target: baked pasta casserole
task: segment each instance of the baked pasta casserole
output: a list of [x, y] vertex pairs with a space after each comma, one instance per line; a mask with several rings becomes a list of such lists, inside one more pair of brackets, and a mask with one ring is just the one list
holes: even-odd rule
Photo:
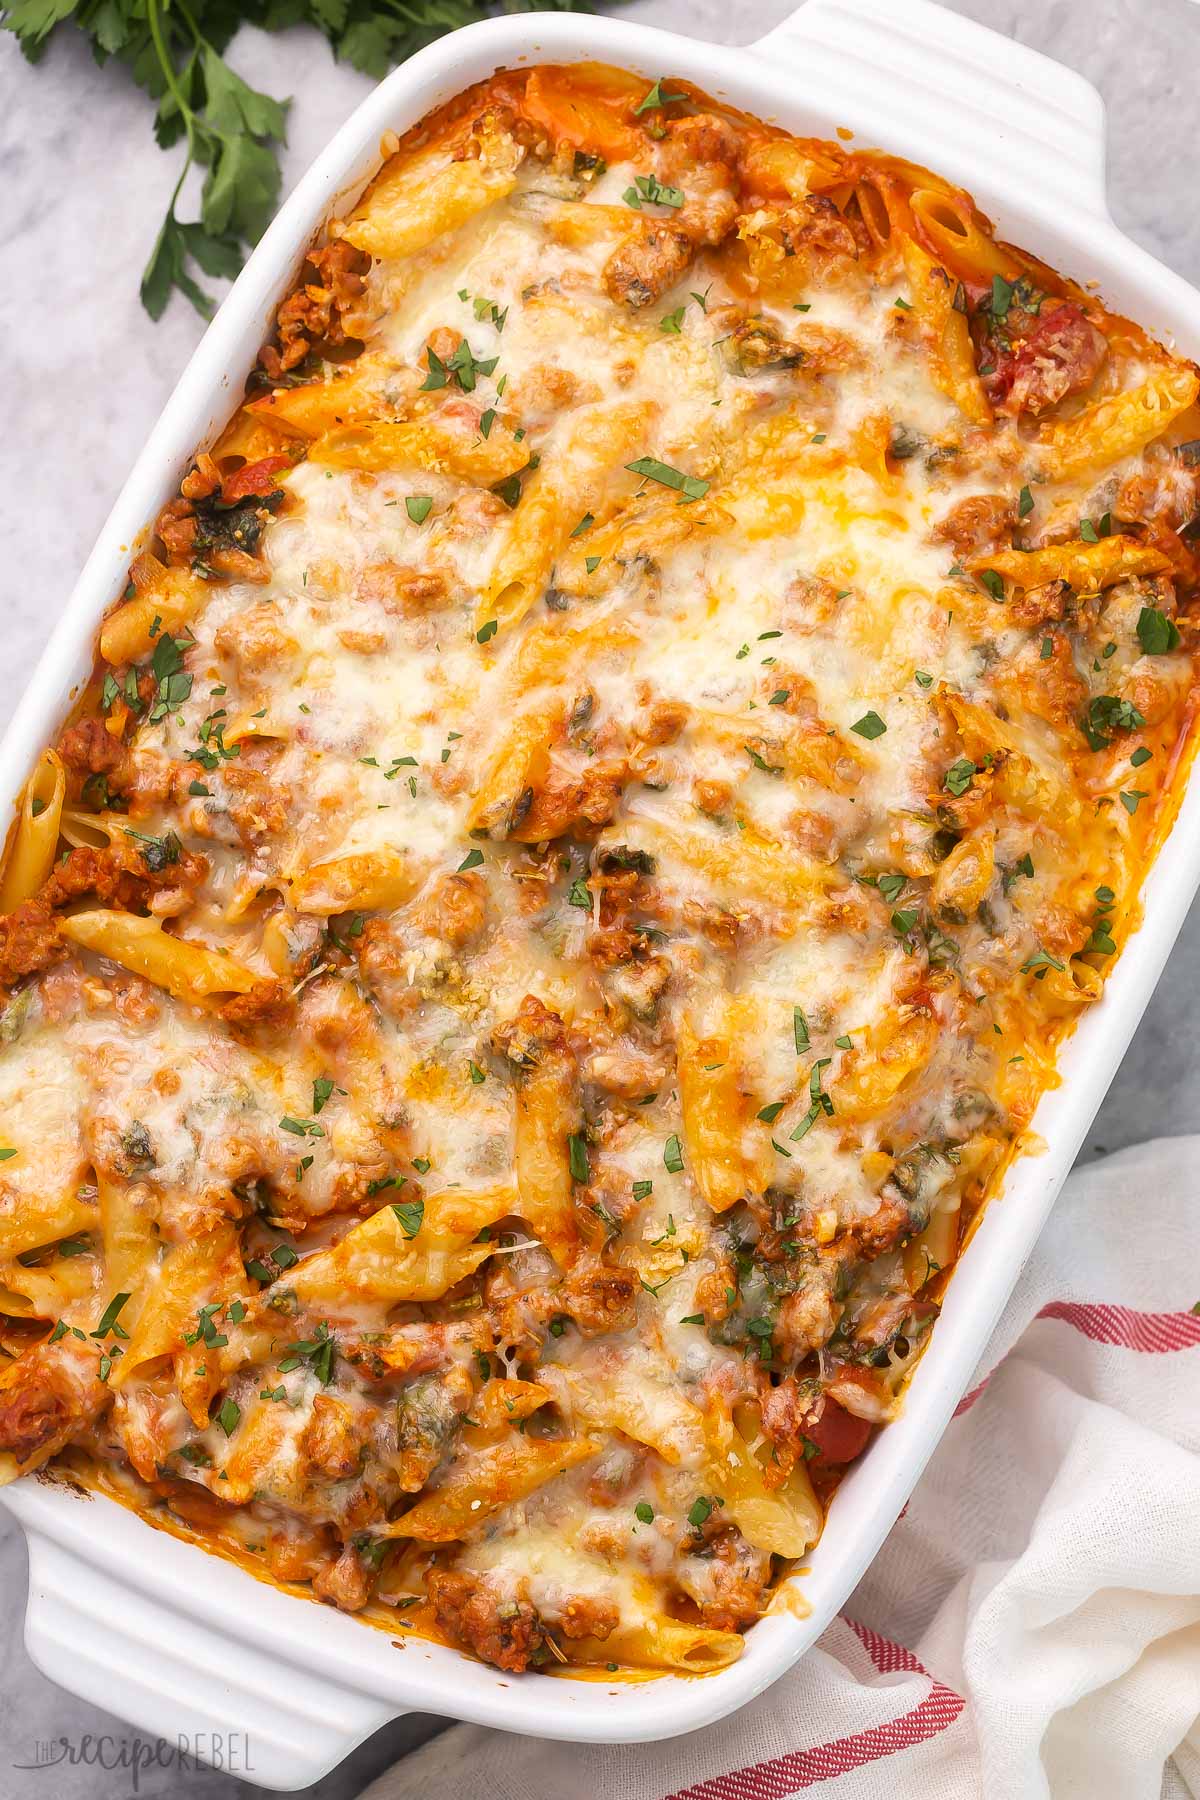
[[896, 1411], [956, 1257], [1055, 1075], [1056, 1053], [1136, 924], [1139, 884], [1174, 811], [1194, 738], [1200, 451], [1196, 370], [1084, 289], [996, 238], [966, 192], [893, 156], [787, 135], [674, 82], [587, 65], [500, 72], [391, 142], [364, 197], [312, 247], [231, 423], [195, 460], [137, 550], [76, 712], [24, 786], [0, 881], [0, 1468], [8, 1479], [48, 1465], [300, 1593], [462, 1647], [507, 1671], [570, 1665], [701, 1672], [725, 1665], [817, 1537], [838, 1475]]

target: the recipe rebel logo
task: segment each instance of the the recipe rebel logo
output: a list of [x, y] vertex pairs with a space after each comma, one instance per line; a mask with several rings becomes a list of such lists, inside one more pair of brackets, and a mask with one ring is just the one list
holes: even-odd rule
[[198, 1791], [202, 1793], [206, 1777], [214, 1773], [252, 1779], [254, 1765], [248, 1733], [233, 1732], [181, 1734], [172, 1740], [85, 1733], [74, 1739], [65, 1735], [35, 1742], [32, 1760], [12, 1762], [12, 1768], [28, 1772], [48, 1772], [74, 1766], [128, 1774], [132, 1797], [147, 1792], [178, 1793], [176, 1784], [160, 1790], [152, 1779], [155, 1774], [170, 1772], [171, 1776], [192, 1775], [198, 1778]]

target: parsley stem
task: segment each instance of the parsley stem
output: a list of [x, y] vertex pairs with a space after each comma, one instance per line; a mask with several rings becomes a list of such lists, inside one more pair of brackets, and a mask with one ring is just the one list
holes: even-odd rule
[[[186, 130], [188, 155], [183, 174], [194, 159], [195, 144], [194, 127], [195, 116], [178, 82], [177, 73], [169, 55], [162, 24], [160, 0], [147, 0], [147, 22], [160, 66], [167, 86], [179, 109]], [[172, 199], [172, 208], [183, 179], [182, 174]]]

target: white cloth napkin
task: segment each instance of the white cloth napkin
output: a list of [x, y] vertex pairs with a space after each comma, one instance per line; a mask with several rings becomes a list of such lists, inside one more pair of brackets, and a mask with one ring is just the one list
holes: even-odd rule
[[1200, 1136], [1150, 1142], [1072, 1175], [966, 1396], [902, 1517], [840, 1617], [795, 1669], [731, 1719], [663, 1744], [609, 1747], [550, 1743], [462, 1725], [444, 1733], [374, 1782], [362, 1800], [564, 1800], [777, 1800], [813, 1787], [847, 1800], [1200, 1800], [1200, 1315]]

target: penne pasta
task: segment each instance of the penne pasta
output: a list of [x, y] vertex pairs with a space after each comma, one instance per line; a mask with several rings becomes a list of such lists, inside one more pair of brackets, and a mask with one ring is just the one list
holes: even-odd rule
[[415, 1215], [406, 1201], [390, 1203], [356, 1225], [334, 1247], [311, 1256], [299, 1265], [289, 1285], [302, 1300], [323, 1305], [341, 1305], [359, 1296], [395, 1302], [435, 1300], [468, 1275], [492, 1253], [488, 1245], [473, 1242], [482, 1228], [514, 1210], [515, 1195], [508, 1187], [484, 1191], [460, 1205], [457, 1196], [442, 1205], [438, 1196]]
[[972, 424], [983, 426], [991, 422], [992, 412], [979, 378], [965, 311], [956, 304], [958, 292], [955, 280], [912, 239], [906, 239], [902, 246], [904, 263], [913, 297], [910, 305], [914, 308], [935, 384], [953, 401]]
[[632, 483], [623, 468], [643, 446], [657, 409], [650, 402], [633, 402], [585, 411], [553, 462], [545, 462], [528, 481], [477, 613], [480, 630], [493, 620], [503, 627], [515, 625], [540, 598], [548, 585], [557, 554], [566, 545], [571, 531], [587, 512], [603, 512], [620, 475], [617, 493], [631, 491]]
[[485, 486], [500, 482], [524, 468], [529, 454], [507, 425], [494, 421], [485, 436], [467, 420], [453, 423], [431, 416], [403, 422], [369, 423], [339, 427], [320, 436], [309, 448], [309, 461], [338, 468], [369, 470], [421, 469]]
[[161, 634], [177, 635], [185, 630], [206, 602], [206, 583], [188, 571], [165, 566], [150, 554], [137, 557], [129, 570], [134, 594], [111, 612], [100, 629], [100, 652], [105, 662], [115, 666], [140, 660], [152, 652], [155, 637]]
[[548, 1482], [596, 1454], [599, 1445], [584, 1437], [558, 1442], [516, 1436], [510, 1441], [488, 1448], [453, 1466], [438, 1486], [431, 1487], [415, 1505], [385, 1529], [384, 1535], [437, 1543], [451, 1543], [477, 1528], [491, 1511], [524, 1499]]
[[209, 948], [168, 934], [159, 919], [100, 909], [72, 914], [61, 922], [62, 934], [73, 943], [110, 960], [160, 986], [180, 1000], [196, 1002], [221, 993], [249, 993], [261, 979], [233, 959]]
[[415, 891], [418, 879], [410, 859], [402, 850], [382, 850], [368, 854], [352, 854], [314, 865], [293, 878], [288, 889], [288, 904], [296, 913], [326, 916], [354, 911], [389, 911], [403, 904]]
[[1040, 447], [1044, 468], [1056, 479], [1065, 480], [1137, 452], [1163, 435], [1195, 401], [1200, 390], [1200, 379], [1190, 367], [1164, 365], [1157, 368], [1137, 387], [1098, 401], [1070, 419], [1052, 423], [1043, 434]]
[[0, 913], [10, 912], [23, 901], [32, 898], [43, 885], [51, 873], [60, 832], [66, 786], [65, 772], [60, 759], [53, 751], [44, 751], [22, 793], [16, 824], [6, 852], [0, 879]]
[[583, 1638], [563, 1640], [561, 1649], [568, 1662], [609, 1666], [616, 1658], [634, 1668], [686, 1674], [709, 1674], [727, 1666], [741, 1656], [745, 1641], [739, 1633], [707, 1629], [659, 1615], [634, 1623], [620, 1625], [607, 1639]]

